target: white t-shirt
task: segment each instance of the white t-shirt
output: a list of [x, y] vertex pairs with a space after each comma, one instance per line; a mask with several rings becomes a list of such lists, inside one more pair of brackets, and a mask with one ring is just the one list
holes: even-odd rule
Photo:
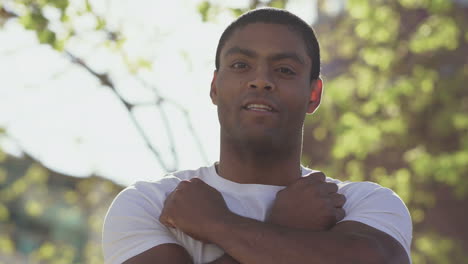
[[[174, 243], [183, 246], [191, 256], [195, 264], [211, 262], [224, 254], [223, 250], [213, 244], [206, 244], [192, 238], [179, 230], [165, 227], [158, 221], [166, 198], [182, 180], [198, 177], [211, 186], [221, 192], [230, 210], [239, 215], [259, 220], [264, 221], [276, 197], [276, 193], [286, 187], [255, 184], [240, 184], [224, 179], [218, 175], [214, 165], [193, 170], [180, 171], [156, 181], [140, 181], [124, 189], [115, 199], [111, 205], [105, 219], [103, 229], [103, 249], [105, 264], [113, 264], [120, 263], [153, 247], [161, 244]], [[412, 237], [412, 224], [409, 212], [400, 198], [391, 190], [370, 182], [342, 182], [328, 177], [326, 181], [336, 183], [339, 188], [339, 192], [347, 198], [344, 208], [347, 216], [341, 221], [353, 220], [366, 224], [382, 231], [394, 237], [405, 249], [409, 256]], [[312, 170], [302, 167], [302, 176], [308, 175]]]

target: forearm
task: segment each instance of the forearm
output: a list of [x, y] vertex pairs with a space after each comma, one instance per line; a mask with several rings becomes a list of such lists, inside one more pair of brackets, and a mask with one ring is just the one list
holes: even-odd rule
[[224, 254], [224, 255], [214, 261], [207, 263], [208, 264], [239, 264], [239, 262], [238, 262], [230, 256], [228, 254]]
[[233, 214], [228, 220], [215, 226], [218, 235], [213, 240], [213, 242], [223, 248], [225, 252], [236, 259], [241, 263], [324, 263], [328, 264], [341, 263], [385, 263], [375, 243], [369, 239], [358, 235], [349, 233], [347, 234], [329, 231], [315, 232], [281, 227], [273, 224], [265, 223]]

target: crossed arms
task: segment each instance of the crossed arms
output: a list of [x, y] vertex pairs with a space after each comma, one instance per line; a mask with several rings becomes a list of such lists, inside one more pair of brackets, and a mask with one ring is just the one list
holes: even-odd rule
[[[347, 221], [335, 224], [344, 217], [343, 205], [345, 201], [343, 196], [336, 193], [337, 185], [325, 182], [325, 176], [321, 173], [314, 173], [297, 181], [278, 193], [269, 217], [263, 222], [237, 215], [229, 210], [222, 196], [218, 191], [197, 178], [181, 182], [167, 198], [159, 222], [169, 227], [175, 227], [194, 238], [203, 242], [216, 244], [227, 253], [209, 264], [263, 263], [322, 263], [326, 264], [339, 263], [397, 263], [402, 264], [409, 263], [408, 257], [403, 247], [392, 236], [359, 222]], [[164, 244], [152, 248], [126, 261], [127, 264], [138, 263], [170, 263], [179, 264], [192, 263], [191, 257], [183, 247], [175, 244]]]

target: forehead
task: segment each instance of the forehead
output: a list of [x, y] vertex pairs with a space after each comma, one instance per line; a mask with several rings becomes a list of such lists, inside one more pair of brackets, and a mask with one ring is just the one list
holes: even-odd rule
[[296, 53], [303, 58], [307, 65], [311, 63], [306, 50], [305, 43], [299, 32], [292, 30], [287, 25], [278, 24], [256, 23], [252, 23], [240, 28], [236, 29], [226, 42], [221, 53], [222, 58], [228, 50], [233, 47], [239, 47], [255, 51], [261, 55], [267, 55], [275, 53]]

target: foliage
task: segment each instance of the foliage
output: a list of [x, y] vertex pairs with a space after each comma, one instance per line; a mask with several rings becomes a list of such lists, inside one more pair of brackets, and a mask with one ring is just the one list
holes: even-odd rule
[[63, 175], [50, 171], [30, 158], [16, 159], [1, 152], [0, 175], [0, 263], [55, 263], [102, 263], [101, 240], [101, 229], [105, 213], [111, 202], [122, 187], [99, 177], [92, 177], [81, 179]]
[[[64, 55], [76, 66], [80, 67], [92, 76], [96, 78], [103, 87], [109, 89], [126, 109], [130, 120], [161, 168], [166, 171], [176, 171], [179, 165], [179, 154], [176, 150], [170, 119], [167, 115], [167, 108], [173, 108], [179, 111], [183, 116], [189, 131], [189, 135], [197, 145], [200, 157], [206, 161], [207, 159], [197, 134], [193, 128], [192, 122], [189, 118], [187, 110], [181, 105], [163, 96], [157, 87], [144, 79], [141, 73], [152, 69], [152, 62], [149, 58], [135, 57], [130, 56], [128, 49], [125, 45], [127, 37], [120, 27], [108, 25], [106, 16], [95, 10], [96, 1], [87, 0], [83, 1], [51, 0], [32, 1], [28, 0], [13, 0], [0, 7], [0, 28], [9, 19], [16, 18], [25, 29], [34, 31], [40, 44], [47, 45]], [[92, 58], [83, 58], [74, 53], [73, 46], [77, 47], [77, 43], [91, 45], [93, 50], [105, 47], [109, 53], [115, 56], [115, 60], [121, 63], [131, 78], [152, 93], [149, 101], [135, 102], [125, 96], [114, 82], [112, 76], [115, 72], [107, 72], [92, 64]], [[160, 154], [160, 148], [150, 140], [146, 130], [136, 116], [136, 108], [152, 108], [160, 114], [163, 124], [162, 128], [165, 132], [169, 150], [171, 154], [163, 158]]]
[[[349, 0], [344, 11], [337, 15], [327, 11], [325, 1], [321, 1], [316, 29], [321, 43], [323, 57], [324, 99], [319, 112], [307, 118], [303, 162], [336, 178], [358, 181], [369, 180], [377, 182], [396, 191], [409, 207], [414, 221], [413, 263], [463, 263], [468, 261], [463, 246], [454, 239], [427, 228], [427, 214], [441, 199], [433, 194], [434, 186], [445, 185], [460, 199], [468, 197], [468, 183], [463, 179], [468, 173], [468, 62], [463, 54], [468, 54], [468, 8], [461, 1], [439, 0]], [[0, 256], [20, 255], [35, 263], [99, 263], [100, 224], [110, 201], [121, 188], [96, 178], [72, 180], [57, 186], [58, 176], [51, 180], [53, 173], [30, 161], [26, 167], [11, 167], [16, 163], [0, 152]], [[71, 2], [64, 0], [16, 0], [9, 3], [22, 13], [12, 13], [0, 6], [0, 21], [17, 16], [25, 28], [35, 31], [39, 41], [54, 48], [59, 52], [66, 49], [68, 40], [75, 35], [73, 20], [83, 16], [91, 16], [95, 22], [92, 30], [104, 34], [107, 45], [119, 51], [125, 39], [119, 31], [108, 29], [105, 19], [95, 13], [89, 1], [84, 1], [84, 5], [71, 8]], [[197, 10], [203, 21], [213, 20], [222, 10], [228, 10], [235, 16], [260, 5], [284, 7], [288, 1], [253, 1], [244, 8], [232, 8], [202, 0]], [[34, 224], [46, 230], [46, 234], [34, 234], [32, 241], [16, 239], [19, 232]], [[133, 73], [153, 65], [144, 59], [137, 59], [137, 64], [127, 60]], [[49, 15], [54, 12], [58, 14], [55, 20]], [[23, 220], [14, 224], [11, 219]]]
[[307, 119], [306, 142], [311, 147], [306, 151], [304, 161], [321, 168], [330, 175], [343, 179], [375, 181], [396, 191], [405, 202], [412, 213], [414, 226], [413, 263], [465, 263], [467, 258], [455, 241], [424, 228], [426, 221], [425, 215], [439, 200], [431, 193], [434, 185], [448, 185], [459, 199], [467, 197], [468, 185], [464, 178], [468, 173], [468, 89], [468, 70], [466, 56], [460, 56], [468, 53], [468, 46], [465, 38], [468, 8], [451, 1], [415, 1], [409, 0], [383, 1], [352, 0], [347, 3], [346, 12], [328, 23], [318, 23], [317, 29], [323, 53], [323, 77], [325, 81], [324, 99], [321, 110]]

